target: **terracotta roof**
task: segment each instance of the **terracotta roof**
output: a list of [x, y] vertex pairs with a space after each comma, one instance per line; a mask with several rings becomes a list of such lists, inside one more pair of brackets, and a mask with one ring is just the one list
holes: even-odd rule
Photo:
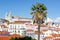
[[42, 39], [45, 40], [53, 39], [53, 36], [52, 35], [48, 35], [50, 36], [46, 36], [46, 37]]
[[18, 37], [22, 38], [23, 37], [17, 34], [12, 34], [14, 35], [6, 36], [0, 36], [0, 40], [10, 40], [11, 37]]
[[34, 31], [36, 35], [37, 33], [38, 35], [38, 31]]
[[1, 35], [10, 33], [6, 31], [0, 31], [0, 33]]
[[60, 37], [60, 34], [58, 34], [52, 33], [51, 35], [55, 37], [58, 37], [56, 36]]
[[12, 24], [25, 24], [23, 23], [29, 22], [30, 24], [30, 21], [17, 21], [9, 23]]
[[[38, 34], [38, 30], [33, 31], [36, 33], [34, 34]], [[40, 30], [40, 34], [43, 34], [42, 30], [41, 32]]]
[[60, 40], [60, 38], [56, 38], [53, 40]]
[[60, 31], [60, 30], [53, 30], [57, 32]]
[[24, 37], [18, 34], [13, 34], [9, 36], [12, 37]]
[[49, 30], [42, 30], [42, 32], [47, 32]]
[[10, 37], [8, 36], [0, 36], [0, 40], [10, 40]]
[[[40, 24], [40, 27], [46, 27], [46, 25], [44, 24]], [[36, 23], [33, 25], [38, 26], [38, 24]]]
[[[44, 34], [42, 33], [49, 31], [47, 30], [41, 30], [43, 31], [39, 33], [42, 34]], [[33, 31], [36, 33], [34, 34], [38, 34], [38, 30]]]
[[[38, 31], [35, 31], [35, 34], [38, 34]], [[40, 32], [40, 34], [43, 34], [43, 32]]]
[[52, 26], [48, 26], [50, 28], [54, 28]]
[[28, 29], [28, 30], [25, 31], [27, 32], [33, 32], [33, 30], [32, 29]]
[[53, 38], [53, 36], [51, 35], [49, 35], [44, 38]]
[[56, 28], [53, 30], [60, 30], [60, 28]]
[[8, 27], [4, 25], [0, 25], [2, 26], [1, 27], [6, 28]]

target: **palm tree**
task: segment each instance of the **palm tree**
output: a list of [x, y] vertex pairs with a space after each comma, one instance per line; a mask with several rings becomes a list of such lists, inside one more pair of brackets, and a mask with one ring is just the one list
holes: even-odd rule
[[47, 16], [47, 12], [46, 11], [47, 9], [45, 5], [41, 3], [36, 3], [36, 4], [32, 6], [31, 11], [32, 9], [31, 15], [33, 15], [33, 21], [34, 19], [33, 23], [37, 23], [38, 25], [38, 40], [40, 40], [40, 25], [43, 24]]

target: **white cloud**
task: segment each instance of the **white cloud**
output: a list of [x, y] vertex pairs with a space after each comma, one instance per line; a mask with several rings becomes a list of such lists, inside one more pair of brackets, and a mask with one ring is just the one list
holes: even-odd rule
[[60, 17], [58, 17], [54, 22], [60, 23]]
[[53, 19], [49, 18], [46, 18], [48, 19], [44, 22], [53, 22]]

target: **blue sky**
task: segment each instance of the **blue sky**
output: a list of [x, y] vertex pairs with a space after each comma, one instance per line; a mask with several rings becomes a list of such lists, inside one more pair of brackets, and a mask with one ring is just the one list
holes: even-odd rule
[[32, 4], [36, 4], [34, 3], [39, 2], [45, 4], [46, 8], [47, 6], [48, 17], [55, 19], [55, 18], [60, 17], [60, 0], [0, 0], [0, 18], [4, 18], [7, 11], [9, 14], [10, 10], [14, 16], [21, 16], [30, 18], [32, 16], [30, 15]]

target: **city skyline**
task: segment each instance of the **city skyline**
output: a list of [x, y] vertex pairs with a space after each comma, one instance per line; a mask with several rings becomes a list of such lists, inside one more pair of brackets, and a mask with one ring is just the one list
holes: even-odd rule
[[0, 0], [0, 18], [4, 18], [7, 11], [8, 14], [10, 11], [11, 11], [14, 16], [21, 16], [29, 18], [33, 17], [30, 15], [32, 4], [35, 4], [37, 2], [45, 4], [46, 8], [47, 6], [48, 17], [53, 19], [57, 19], [55, 18], [60, 17], [59, 13], [60, 13], [59, 9], [60, 10], [60, 8], [59, 8], [60, 6], [59, 5], [60, 3], [60, 1], [58, 0]]

